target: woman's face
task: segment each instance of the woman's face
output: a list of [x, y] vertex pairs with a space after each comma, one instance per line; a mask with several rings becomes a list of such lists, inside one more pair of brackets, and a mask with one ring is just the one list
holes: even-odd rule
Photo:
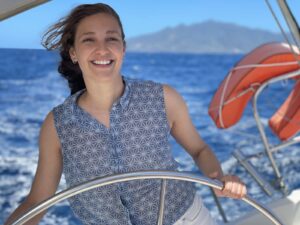
[[96, 82], [99, 81], [110, 80], [119, 76], [122, 64], [125, 49], [121, 33], [121, 29], [116, 19], [111, 15], [104, 13], [101, 13], [89, 16], [80, 21], [76, 31], [74, 45], [70, 50], [71, 59], [78, 61], [81, 71], [82, 71], [85, 82], [87, 82], [87, 80]]

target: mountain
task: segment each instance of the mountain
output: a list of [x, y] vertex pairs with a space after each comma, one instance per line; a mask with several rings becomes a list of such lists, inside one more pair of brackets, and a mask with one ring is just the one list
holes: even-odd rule
[[127, 40], [127, 51], [136, 52], [165, 52], [188, 53], [245, 53], [264, 43], [278, 41], [282, 40], [281, 34], [259, 29], [253, 29], [229, 23], [217, 22], [212, 20], [201, 23], [186, 25], [182, 24], [175, 27], [166, 28], [157, 32], [136, 37]]

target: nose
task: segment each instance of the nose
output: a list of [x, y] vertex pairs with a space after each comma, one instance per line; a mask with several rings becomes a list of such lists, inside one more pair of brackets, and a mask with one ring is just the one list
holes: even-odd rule
[[108, 51], [107, 45], [106, 45], [105, 41], [99, 41], [98, 43], [97, 41], [96, 50], [95, 48], [96, 53], [103, 55], [107, 53]]

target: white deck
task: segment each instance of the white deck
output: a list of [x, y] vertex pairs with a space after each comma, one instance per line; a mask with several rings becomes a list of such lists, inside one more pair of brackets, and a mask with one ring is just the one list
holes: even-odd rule
[[[288, 196], [286, 198], [277, 200], [268, 205], [268, 206], [276, 216], [278, 216], [285, 225], [300, 225], [300, 189], [296, 189], [298, 190], [295, 190]], [[254, 211], [239, 219], [238, 221], [229, 223], [229, 225], [273, 225], [273, 223], [271, 222], [265, 217], [262, 214], [255, 210], [256, 211]]]

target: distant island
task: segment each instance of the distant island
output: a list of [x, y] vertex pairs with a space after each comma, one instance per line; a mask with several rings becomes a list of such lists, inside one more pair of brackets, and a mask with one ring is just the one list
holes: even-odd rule
[[127, 51], [132, 52], [154, 52], [187, 53], [246, 53], [258, 46], [264, 43], [277, 41], [281, 41], [283, 39], [281, 34], [259, 29], [253, 29], [230, 23], [218, 22], [210, 20], [205, 22], [188, 25], [179, 25], [175, 27], [167, 28], [153, 33], [131, 38], [127, 40]]

